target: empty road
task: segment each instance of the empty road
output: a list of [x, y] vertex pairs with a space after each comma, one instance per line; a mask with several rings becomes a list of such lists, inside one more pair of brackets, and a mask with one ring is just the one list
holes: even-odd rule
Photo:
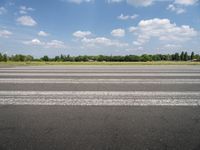
[[0, 67], [0, 150], [79, 150], [183, 150], [200, 150], [200, 66], [25, 66], [23, 67]]

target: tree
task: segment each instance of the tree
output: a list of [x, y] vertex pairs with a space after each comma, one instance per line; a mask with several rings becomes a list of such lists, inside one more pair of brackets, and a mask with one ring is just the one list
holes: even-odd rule
[[49, 61], [49, 58], [46, 54], [45, 56], [40, 59], [44, 61]]
[[175, 60], [177, 61], [181, 60], [180, 59], [179, 53], [175, 53]]
[[25, 61], [25, 57], [27, 57], [23, 55], [19, 55], [19, 61], [22, 61], [20, 62]]
[[99, 55], [97, 58], [97, 61], [104, 61], [104, 56], [103, 55]]
[[[117, 62], [117, 61], [120, 62], [124, 61], [125, 57], [124, 59], [124, 56], [112, 56], [112, 59], [110, 60]], [[104, 56], [104, 61], [107, 61], [107, 56]]]
[[160, 61], [161, 59], [160, 55], [153, 55], [152, 58], [153, 61]]
[[54, 61], [59, 61], [60, 59], [60, 57], [59, 56], [55, 56]]
[[184, 54], [184, 61], [188, 61], [188, 55], [186, 51]]
[[8, 61], [8, 58], [6, 54], [4, 54], [3, 57], [3, 61], [6, 62]]
[[191, 60], [194, 60], [194, 52], [192, 52], [191, 55]]
[[192, 60], [197, 59], [195, 60], [200, 60], [200, 55], [198, 54], [194, 54], [194, 52], [190, 53], [192, 54], [188, 56], [188, 53], [186, 52], [181, 52], [180, 56], [179, 53], [171, 54], [157, 54], [151, 55], [145, 54], [140, 56], [136, 55], [132, 55], [120, 56], [122, 55], [115, 56], [109, 55], [111, 56], [101, 55], [97, 55], [93, 56], [83, 55], [75, 56], [65, 55], [55, 56], [54, 58], [50, 58], [46, 55], [42, 57], [39, 59], [37, 59], [30, 55], [25, 55], [19, 54], [8, 56], [5, 54], [0, 53], [0, 61], [23, 61], [46, 61], [75, 61], [79, 62], [84, 61], [84, 62], [89, 61], [100, 61], [123, 62], [135, 62], [144, 61], [142, 62], [151, 61], [181, 61], [179, 60], [184, 61]]
[[141, 56], [141, 61], [147, 62], [148, 61], [152, 61], [152, 59], [149, 55], [145, 54]]
[[0, 63], [3, 59], [3, 57], [1, 53], [0, 54]]
[[66, 55], [65, 57], [65, 55], [61, 54], [60, 59], [60, 61], [64, 62], [65, 60]]
[[65, 61], [72, 61], [72, 60], [69, 54], [68, 54], [66, 58], [65, 56]]
[[162, 55], [162, 60], [168, 61], [169, 59], [170, 61], [170, 55]]
[[180, 60], [183, 61], [184, 61], [184, 52], [182, 51], [180, 56]]
[[140, 61], [140, 57], [135, 55], [128, 55], [124, 57], [124, 61], [127, 62], [135, 62]]
[[25, 61], [33, 61], [34, 59], [34, 57], [30, 55], [26, 55], [28, 56], [25, 56]]

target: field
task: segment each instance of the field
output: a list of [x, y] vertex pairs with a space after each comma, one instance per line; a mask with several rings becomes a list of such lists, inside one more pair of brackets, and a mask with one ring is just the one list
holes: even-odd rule
[[159, 61], [143, 62], [44, 62], [40, 61], [24, 62], [17, 62], [9, 61], [7, 62], [0, 62], [0, 67], [3, 66], [31, 66], [50, 65], [200, 65], [200, 62], [183, 61]]

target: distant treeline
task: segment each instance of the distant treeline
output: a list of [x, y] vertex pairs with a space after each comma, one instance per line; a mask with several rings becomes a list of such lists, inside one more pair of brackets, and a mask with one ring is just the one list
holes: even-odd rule
[[108, 56], [104, 55], [90, 56], [84, 55], [80, 56], [76, 56], [64, 55], [56, 56], [53, 58], [48, 57], [47, 55], [42, 57], [39, 59], [34, 57], [30, 55], [26, 55], [18, 54], [9, 56], [5, 54], [1, 54], [0, 52], [0, 61], [5, 61], [3, 62], [10, 61], [18, 61], [22, 62], [27, 61], [51, 61], [70, 62], [82, 62], [97, 61], [102, 62], [100, 61], [117, 62], [137, 62], [156, 61], [196, 61], [200, 61], [200, 55], [193, 52], [190, 54], [189, 54], [186, 52], [182, 52], [179, 54], [180, 53], [170, 54], [157, 54], [153, 55], [145, 54], [138, 56], [140, 55], [136, 55], [116, 56]]

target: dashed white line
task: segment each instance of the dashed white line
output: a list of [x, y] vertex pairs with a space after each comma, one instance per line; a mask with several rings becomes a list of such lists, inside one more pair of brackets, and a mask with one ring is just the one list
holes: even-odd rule
[[200, 76], [200, 74], [194, 73], [188, 73], [190, 74], [186, 73], [0, 73], [0, 76], [76, 76], [80, 77], [87, 76], [114, 76], [112, 77], [119, 76], [146, 76], [144, 77], [153, 76], [157, 76], [155, 77], [164, 76], [178, 76], [176, 77], [185, 76]]
[[133, 83], [138, 84], [200, 84], [200, 79], [46, 79], [48, 78], [43, 79], [29, 78], [30, 79], [24, 78], [0, 78], [0, 83], [16, 83], [20, 84], [29, 83], [78, 83], [76, 84], [83, 83], [104, 83], [102, 84], [111, 83], [116, 83], [135, 84]]
[[167, 106], [165, 105], [174, 106], [200, 106], [200, 92], [123, 92], [91, 91], [48, 91], [43, 92], [37, 91], [0, 91], [0, 104], [3, 105], [75, 105], [94, 106], [92, 105], [99, 106], [111, 106], [109, 105], [118, 106]]

